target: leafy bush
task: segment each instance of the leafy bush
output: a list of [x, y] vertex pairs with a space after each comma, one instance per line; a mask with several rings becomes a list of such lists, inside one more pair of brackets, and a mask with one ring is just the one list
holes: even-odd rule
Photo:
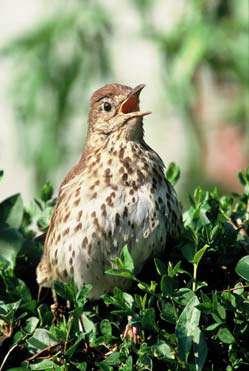
[[[198, 187], [190, 198], [190, 208], [184, 212], [185, 229], [181, 240], [176, 247], [168, 246], [164, 256], [157, 258], [136, 278], [133, 272], [133, 264], [128, 247], [124, 247], [121, 257], [116, 259], [116, 268], [109, 270], [107, 274], [124, 276], [133, 281], [133, 287], [127, 292], [116, 288], [113, 293], [106, 294], [98, 302], [89, 302], [86, 298], [91, 287], [87, 285], [78, 293], [73, 284], [55, 283], [55, 289], [61, 299], [70, 300], [72, 306], [61, 314], [55, 323], [50, 309], [51, 299], [47, 298], [38, 302], [35, 280], [35, 269], [41, 253], [43, 236], [41, 232], [46, 230], [54, 203], [52, 187], [48, 184], [43, 187], [40, 197], [35, 199], [28, 208], [24, 206], [20, 195], [15, 195], [0, 203], [0, 318], [1, 370], [84, 370], [97, 369], [105, 371], [117, 369], [122, 370], [202, 370], [235, 370], [249, 367], [249, 292], [249, 170], [238, 175], [245, 191], [241, 194], [220, 195], [217, 189], [208, 192]], [[128, 320], [133, 325], [137, 327], [139, 338], [137, 344], [121, 336]], [[179, 169], [171, 165], [166, 175], [174, 183], [179, 176]]]

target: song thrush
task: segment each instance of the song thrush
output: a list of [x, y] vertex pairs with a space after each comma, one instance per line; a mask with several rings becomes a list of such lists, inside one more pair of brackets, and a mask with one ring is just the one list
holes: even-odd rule
[[127, 281], [109, 276], [104, 273], [107, 268], [111, 266], [113, 258], [119, 256], [124, 245], [128, 245], [133, 258], [136, 272], [140, 271], [147, 258], [163, 251], [169, 238], [178, 236], [181, 228], [181, 209], [173, 187], [164, 177], [164, 165], [160, 157], [144, 142], [143, 117], [151, 112], [141, 112], [139, 108], [139, 94], [145, 85], [139, 85], [135, 89], [119, 84], [108, 84], [96, 91], [91, 98], [88, 131], [85, 147], [78, 163], [69, 171], [60, 187], [57, 203], [52, 217], [46, 239], [42, 258], [37, 268], [37, 281], [40, 287], [52, 287], [54, 280], [65, 281], [73, 279], [79, 289], [85, 282], [92, 284], [91, 298], [95, 298], [117, 286], [125, 288]]

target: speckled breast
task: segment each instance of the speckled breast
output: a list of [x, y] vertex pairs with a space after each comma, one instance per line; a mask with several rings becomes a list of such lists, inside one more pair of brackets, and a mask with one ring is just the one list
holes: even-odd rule
[[132, 254], [137, 272], [139, 271], [148, 257], [165, 246], [167, 234], [172, 226], [171, 214], [176, 213], [177, 205], [174, 190], [164, 179], [161, 161], [153, 151], [146, 150], [140, 145], [136, 144], [126, 145], [111, 146], [108, 151], [96, 153], [87, 159], [84, 171], [73, 178], [60, 189], [60, 200], [57, 206], [53, 221], [57, 226], [56, 231], [50, 232], [50, 239], [46, 242], [50, 245], [49, 256], [55, 279], [67, 280], [72, 277], [79, 287], [86, 283], [91, 283], [93, 287], [92, 296], [97, 297], [114, 286], [118, 282], [104, 274], [105, 269], [110, 266], [113, 258], [119, 255], [123, 246], [127, 244]]

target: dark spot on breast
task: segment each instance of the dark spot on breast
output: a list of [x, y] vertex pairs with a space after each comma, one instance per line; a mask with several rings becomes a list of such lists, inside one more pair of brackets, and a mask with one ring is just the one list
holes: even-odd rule
[[70, 273], [73, 274], [74, 273], [74, 269], [72, 265], [70, 268]]
[[121, 148], [119, 152], [119, 158], [122, 159], [124, 155], [124, 148]]
[[113, 207], [114, 206], [112, 201], [112, 197], [110, 196], [109, 195], [106, 199], [107, 205], [111, 207]]
[[111, 165], [112, 164], [112, 160], [111, 157], [108, 161], [108, 165]]
[[97, 197], [97, 192], [96, 192], [92, 195], [92, 199], [98, 198]]
[[133, 204], [134, 202], [135, 204], [136, 199], [134, 196], [132, 199]]
[[128, 208], [125, 206], [123, 213], [123, 217], [127, 217], [128, 215]]
[[132, 181], [132, 186], [135, 191], [138, 189], [137, 185], [135, 181]]
[[69, 212], [64, 216], [63, 221], [64, 223], [67, 222], [68, 218], [69, 220], [70, 212]]
[[82, 246], [84, 249], [87, 245], [88, 243], [88, 239], [89, 238], [85, 237], [82, 242]]
[[91, 215], [94, 219], [96, 216], [96, 212], [94, 210], [91, 214]]
[[61, 234], [58, 234], [57, 238], [56, 239], [56, 243], [58, 243], [61, 239]]
[[75, 232], [79, 231], [82, 227], [82, 223], [80, 223], [82, 222], [78, 223], [74, 230]]
[[120, 174], [124, 173], [125, 170], [124, 167], [120, 167], [119, 172]]
[[125, 172], [122, 176], [122, 180], [125, 181], [128, 179], [128, 174], [126, 173]]
[[72, 245], [70, 243], [69, 247], [69, 251], [73, 250], [72, 249]]
[[134, 194], [134, 190], [132, 189], [130, 189], [129, 194], [132, 195]]
[[58, 260], [56, 259], [52, 259], [52, 265], [57, 265], [58, 264]]
[[80, 210], [77, 217], [77, 221], [80, 221], [82, 214], [82, 210]]
[[74, 206], [78, 206], [80, 202], [80, 198], [76, 199], [74, 202]]
[[72, 265], [73, 263], [73, 261], [72, 256], [69, 260], [69, 264]]
[[72, 255], [73, 259], [75, 256], [75, 251], [73, 250]]
[[91, 242], [87, 247], [88, 254], [92, 253], [91, 252], [92, 246]]
[[64, 236], [68, 234], [70, 229], [68, 228], [70, 227], [66, 228], [63, 232], [63, 236]]
[[145, 177], [143, 173], [139, 170], [137, 170], [138, 181], [141, 183], [145, 180]]
[[64, 268], [63, 273], [64, 278], [66, 278], [68, 275], [66, 268], [65, 270]]
[[79, 187], [76, 191], [75, 196], [78, 197], [80, 193], [81, 188]]
[[116, 226], [119, 226], [120, 224], [120, 217], [119, 213], [116, 213], [115, 218], [115, 222]]

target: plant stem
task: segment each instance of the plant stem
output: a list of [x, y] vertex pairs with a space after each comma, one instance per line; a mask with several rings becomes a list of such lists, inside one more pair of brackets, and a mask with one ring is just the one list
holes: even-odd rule
[[197, 271], [198, 265], [194, 263], [193, 266], [193, 280], [192, 289], [195, 293], [196, 290], [197, 276]]

